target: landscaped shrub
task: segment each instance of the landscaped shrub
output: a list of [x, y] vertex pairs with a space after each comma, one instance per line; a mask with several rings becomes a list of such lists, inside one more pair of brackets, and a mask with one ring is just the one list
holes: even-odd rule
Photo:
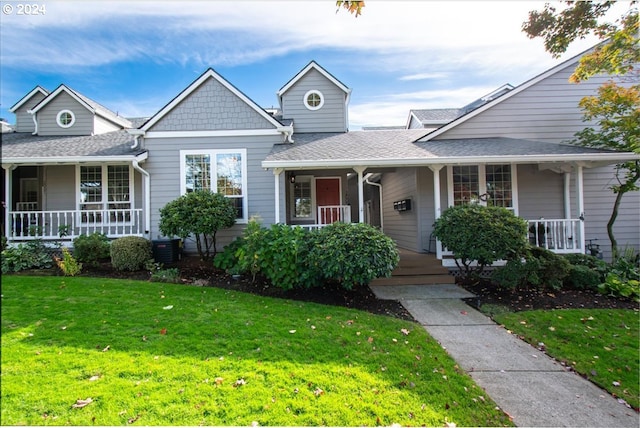
[[55, 257], [54, 260], [65, 276], [74, 276], [80, 273], [82, 269], [82, 263], [78, 263], [78, 262], [71, 254], [67, 247], [62, 247], [62, 259]]
[[130, 236], [115, 239], [111, 244], [110, 253], [112, 266], [117, 270], [126, 270], [133, 271], [142, 269], [148, 260], [152, 258], [152, 245], [150, 241], [142, 237]]
[[518, 260], [528, 246], [527, 237], [528, 224], [525, 220], [516, 216], [510, 211], [501, 207], [487, 207], [475, 204], [450, 207], [435, 221], [433, 234], [441, 241], [443, 246], [454, 253], [455, 262], [465, 277], [479, 276], [483, 272], [484, 268], [499, 260]]
[[151, 275], [151, 282], [172, 283], [180, 283], [180, 274], [178, 268], [171, 268], [165, 269], [159, 268], [161, 269], [154, 270]]
[[184, 240], [188, 237], [194, 235], [198, 253], [202, 259], [216, 256], [216, 235], [219, 230], [233, 226], [237, 217], [237, 211], [232, 200], [219, 193], [213, 193], [207, 190], [190, 192], [170, 202], [160, 209], [160, 218], [159, 229], [166, 237], [177, 236]]
[[571, 264], [569, 270], [568, 274], [564, 281], [564, 288], [580, 289], [597, 290], [600, 283], [602, 283], [602, 278], [600, 273], [593, 269], [585, 265], [577, 264]]
[[568, 274], [571, 266], [565, 258], [543, 248], [537, 247], [530, 247], [525, 253], [523, 258], [510, 260], [502, 267], [496, 269], [491, 276], [492, 281], [505, 288], [527, 288], [531, 287], [543, 289], [547, 288], [555, 290], [561, 289], [564, 281]]
[[616, 258], [614, 262], [609, 266], [609, 270], [603, 283], [598, 286], [601, 293], [617, 297], [621, 297], [630, 298], [636, 301], [640, 301], [640, 260], [637, 253], [632, 249], [627, 249], [625, 253]]
[[104, 234], [96, 232], [89, 235], [80, 235], [73, 240], [73, 253], [75, 258], [80, 262], [92, 265], [97, 265], [100, 260], [109, 259], [110, 255], [110, 239]]
[[326, 280], [334, 280], [340, 282], [344, 288], [349, 289], [356, 285], [365, 284], [378, 277], [389, 276], [399, 261], [399, 253], [393, 240], [374, 227], [363, 223], [346, 224], [342, 223], [335, 223], [315, 231], [312, 235], [313, 245], [309, 254], [310, 268], [319, 273]]
[[2, 251], [2, 257], [1, 268], [3, 274], [15, 272], [28, 269], [40, 269], [51, 268], [53, 265], [53, 260], [51, 250], [44, 245], [40, 240], [36, 240], [15, 246], [9, 247]]

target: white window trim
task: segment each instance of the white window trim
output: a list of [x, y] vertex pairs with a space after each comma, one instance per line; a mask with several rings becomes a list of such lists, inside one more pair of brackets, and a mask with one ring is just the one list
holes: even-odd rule
[[[63, 128], [69, 128], [73, 126], [75, 124], [76, 118], [75, 114], [71, 111], [67, 109], [66, 109], [59, 111], [56, 117], [56, 121], [58, 125], [59, 126]], [[62, 115], [67, 113], [70, 114], [71, 118], [71, 122], [68, 124], [63, 124], [61, 120]]]
[[[517, 164], [510, 163], [511, 168], [512, 203], [512, 207], [507, 209], [512, 211], [517, 217], [519, 214], [518, 193], [517, 170]], [[452, 207], [454, 204], [453, 165], [447, 165], [447, 179], [448, 201], [448, 207]], [[486, 193], [486, 164], [470, 165], [471, 166], [476, 166], [478, 170], [479, 188], [482, 193], [483, 189]], [[479, 200], [479, 204], [486, 206], [486, 201]], [[498, 165], [508, 165], [506, 163]]]
[[[81, 198], [81, 166], [101, 166], [102, 195], [101, 193], [101, 210], [105, 212], [109, 210], [108, 205], [110, 201], [108, 199], [108, 166], [128, 166], [129, 174], [129, 197], [130, 209], [134, 210], [135, 200], [134, 171], [131, 165], [117, 164], [85, 164], [81, 165], [76, 165], [75, 171], [76, 179], [76, 211], [78, 214], [77, 223], [82, 225], [81, 216], [82, 212], [81, 205], [82, 205]], [[130, 221], [116, 221], [115, 224], [122, 225], [132, 225], [134, 220], [133, 214]], [[105, 221], [105, 215], [102, 215], [102, 222], [97, 222], [96, 225], [109, 224], [109, 222]]]
[[[180, 195], [183, 195], [187, 193], [185, 176], [186, 174], [186, 164], [185, 160], [187, 155], [209, 155], [212, 160], [211, 168], [215, 168], [214, 162], [217, 154], [230, 154], [237, 153], [241, 154], [242, 160], [242, 189], [243, 217], [235, 219], [237, 224], [244, 224], [248, 223], [248, 193], [247, 176], [248, 172], [247, 165], [247, 149], [233, 149], [211, 150], [190, 149], [188, 150], [180, 150]], [[211, 175], [212, 179], [212, 186], [217, 184], [217, 180], [213, 179], [217, 176], [213, 170]], [[217, 191], [217, 186], [215, 190]]]
[[[310, 90], [306, 92], [303, 98], [303, 102], [305, 106], [308, 110], [314, 111], [318, 110], [323, 107], [325, 99], [324, 98], [323, 94], [318, 90], [313, 89], [315, 90]], [[320, 98], [320, 102], [318, 106], [312, 106], [308, 104], [308, 97], [312, 94], [317, 94]]]

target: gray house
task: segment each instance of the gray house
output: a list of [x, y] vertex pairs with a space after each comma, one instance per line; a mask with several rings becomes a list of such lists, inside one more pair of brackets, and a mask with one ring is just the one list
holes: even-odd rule
[[[615, 162], [638, 159], [638, 155], [560, 144], [584, 126], [577, 105], [582, 96], [592, 94], [603, 79], [597, 78], [580, 85], [569, 84], [567, 79], [578, 58], [574, 58], [515, 88], [510, 88], [467, 109], [463, 107], [436, 127], [423, 123], [415, 129], [348, 131], [348, 111], [351, 89], [312, 60], [277, 92], [279, 109], [267, 112], [212, 69], [207, 70], [152, 117], [140, 124], [132, 123], [63, 85], [51, 93], [38, 86], [14, 105], [17, 132], [3, 135], [2, 150], [4, 215], [3, 232], [11, 243], [37, 238], [57, 240], [63, 231], [68, 239], [98, 230], [112, 237], [135, 235], [158, 239], [159, 209], [180, 195], [200, 188], [223, 193], [234, 201], [238, 214], [236, 226], [219, 234], [219, 244], [224, 245], [240, 234], [250, 217], [260, 217], [264, 224], [285, 223], [313, 229], [337, 221], [370, 223], [380, 228], [403, 248], [415, 251], [432, 250], [445, 260], [448, 252], [431, 238], [432, 222], [449, 206], [471, 202], [504, 206], [531, 223], [531, 242], [558, 252], [585, 252], [585, 238], [597, 238], [606, 243], [605, 227], [613, 196], [608, 188]], [[638, 194], [627, 196], [617, 225], [621, 243], [640, 247], [640, 226], [638, 222]]]

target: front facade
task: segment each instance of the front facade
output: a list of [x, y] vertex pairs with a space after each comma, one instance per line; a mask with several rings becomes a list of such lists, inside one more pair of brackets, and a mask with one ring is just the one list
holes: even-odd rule
[[[72, 239], [81, 233], [102, 232], [111, 237], [136, 235], [159, 239], [159, 208], [183, 194], [200, 188], [220, 192], [233, 199], [238, 215], [236, 226], [218, 233], [221, 246], [238, 236], [251, 217], [259, 217], [264, 224], [286, 223], [314, 229], [336, 221], [366, 222], [379, 227], [404, 249], [436, 252], [441, 259], [448, 254], [431, 236], [433, 221], [449, 206], [470, 202], [504, 206], [530, 221], [531, 242], [559, 252], [585, 252], [585, 239], [598, 238], [601, 244], [607, 243], [605, 226], [614, 194], [606, 188], [615, 163], [639, 156], [561, 144], [583, 127], [578, 99], [593, 92], [601, 82], [598, 78], [577, 86], [567, 83], [576, 59], [568, 61], [516, 88], [508, 85], [462, 109], [443, 109], [437, 112], [411, 111], [406, 129], [348, 131], [348, 107], [351, 90], [318, 64], [312, 61], [278, 91], [279, 110], [266, 111], [210, 68], [149, 119], [134, 124], [63, 85], [52, 92], [37, 86], [10, 109], [16, 114], [16, 132], [3, 135], [3, 232], [10, 243], [35, 239]], [[640, 229], [637, 216], [638, 194], [632, 194], [624, 200], [616, 231], [630, 246], [640, 247]]]

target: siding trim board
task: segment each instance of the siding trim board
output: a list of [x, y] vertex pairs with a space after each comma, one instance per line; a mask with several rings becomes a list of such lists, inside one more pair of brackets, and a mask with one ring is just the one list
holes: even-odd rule
[[50, 94], [47, 90], [38, 85], [9, 109], [9, 112], [14, 113], [24, 104], [28, 101], [35, 95], [40, 92], [45, 98]]
[[200, 131], [149, 131], [144, 134], [145, 138], [178, 138], [201, 137], [217, 137], [250, 136], [277, 135], [281, 134], [284, 131], [279, 128], [277, 129], [267, 129], [245, 130], [222, 130]]

